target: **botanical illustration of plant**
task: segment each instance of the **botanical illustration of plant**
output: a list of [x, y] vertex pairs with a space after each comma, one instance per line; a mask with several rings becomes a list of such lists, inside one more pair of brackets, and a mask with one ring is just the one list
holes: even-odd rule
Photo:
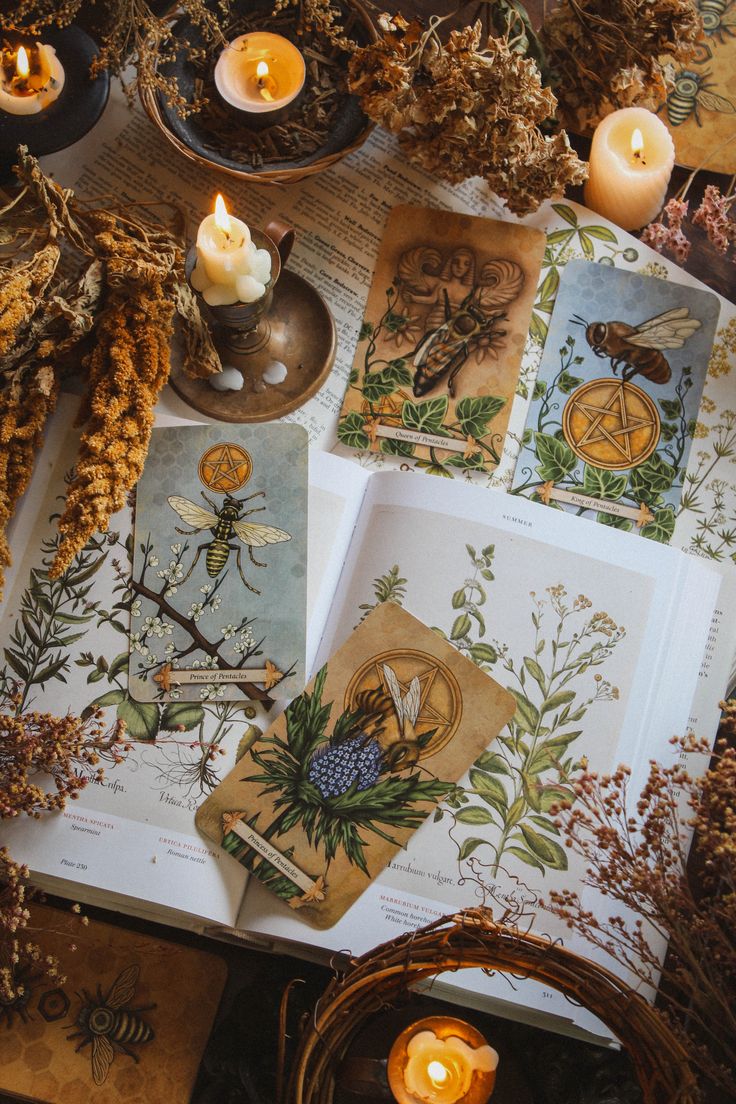
[[723, 561], [727, 555], [736, 564], [736, 507], [736, 484], [714, 476], [714, 470], [719, 463], [736, 460], [736, 411], [724, 410], [721, 418], [710, 432], [709, 449], [700, 450], [697, 454], [697, 466], [686, 474], [680, 509], [680, 514], [689, 511], [696, 516], [696, 533], [690, 537], [690, 547], [699, 553], [717, 561]]
[[[576, 339], [569, 335], [559, 351], [560, 367], [550, 382], [537, 380], [534, 396], [538, 403], [536, 430], [527, 426], [522, 442], [526, 445], [533, 443], [539, 463], [532, 469], [526, 465], [521, 471], [522, 482], [514, 487], [512, 493], [544, 497], [545, 483], [553, 483], [555, 487], [572, 489], [602, 500], [623, 503], [638, 509], [643, 503], [653, 516], [637, 530], [643, 536], [665, 543], [671, 539], [676, 521], [675, 508], [665, 503], [665, 495], [682, 488], [684, 479], [683, 462], [695, 430], [695, 421], [686, 417], [686, 397], [693, 384], [691, 367], [683, 367], [674, 397], [658, 400], [662, 415], [659, 447], [644, 461], [626, 472], [616, 472], [582, 462], [565, 440], [562, 429], [561, 412], [569, 395], [584, 382], [575, 372], [576, 367], [584, 362], [584, 357], [575, 354]], [[599, 511], [595, 520], [612, 527], [630, 531], [635, 523], [631, 519]], [[580, 505], [577, 514], [585, 513], [588, 508]]]
[[[561, 582], [547, 587], [542, 599], [532, 592], [530, 654], [514, 657], [506, 643], [485, 643], [486, 625], [481, 607], [487, 603], [486, 584], [493, 582], [494, 546], [485, 547], [480, 553], [466, 545], [472, 571], [452, 596], [454, 619], [448, 632], [434, 628], [482, 669], [506, 672], [505, 685], [517, 701], [516, 713], [492, 750], [484, 752], [470, 768], [471, 790], [456, 787], [445, 804], [451, 810], [455, 823], [472, 832], [458, 843], [461, 863], [485, 844], [491, 855], [489, 875], [496, 876], [503, 861], [512, 857], [544, 874], [547, 869], [566, 869], [568, 861], [550, 810], [562, 802], [575, 802], [574, 779], [582, 764], [575, 759], [573, 746], [583, 732], [579, 725], [592, 705], [617, 699], [620, 691], [598, 672], [591, 679], [588, 672], [605, 664], [626, 633], [605, 611], [590, 613], [592, 602], [582, 593], [570, 601]], [[447, 810], [439, 809], [434, 820], [440, 820]]]
[[[301, 827], [315, 853], [315, 860], [324, 863], [319, 870], [306, 872], [324, 882], [331, 862], [341, 852], [368, 877], [364, 833], [371, 833], [394, 844], [392, 830], [412, 830], [421, 824], [426, 811], [416, 808], [417, 803], [435, 801], [447, 793], [451, 785], [416, 769], [400, 769], [381, 742], [385, 710], [393, 708], [389, 699], [373, 690], [361, 695], [356, 709], [339, 712], [329, 731], [334, 702], [322, 702], [328, 670], [326, 665], [318, 673], [311, 693], [304, 691], [285, 709], [286, 739], [274, 734], [262, 737], [249, 753], [257, 772], [246, 775], [244, 781], [262, 784], [261, 795], [272, 795], [277, 816], [266, 825], [259, 824], [260, 813], [255, 813], [246, 823], [267, 840], [274, 840], [294, 828]], [[294, 883], [249, 847], [234, 831], [226, 832], [222, 844], [284, 900], [301, 893]], [[420, 738], [427, 743], [435, 733], [430, 730]]]
[[[465, 442], [465, 450], [440, 460], [441, 449], [429, 448], [430, 458], [416, 461], [416, 466], [451, 477], [452, 469], [485, 471], [499, 462], [503, 435], [491, 432], [491, 422], [507, 403], [504, 397], [491, 395], [463, 397], [454, 404], [453, 417], [446, 421], [451, 402], [447, 393], [415, 402], [411, 394], [414, 372], [411, 361], [422, 333], [421, 321], [407, 313], [399, 297], [399, 287], [396, 281], [386, 291], [386, 308], [377, 322], [363, 321], [357, 342], [365, 342], [362, 382], [357, 368], [351, 371], [347, 388], [357, 390], [361, 397], [361, 410], [348, 412], [341, 418], [338, 428], [338, 439], [351, 448], [366, 450], [375, 445], [377, 422]], [[405, 458], [414, 458], [417, 446], [411, 442], [383, 438], [378, 445], [384, 454]], [[500, 333], [488, 329], [472, 348], [479, 355], [500, 341]], [[397, 353], [405, 345], [404, 354], [389, 358], [377, 356], [379, 344], [388, 340], [397, 346]]]
[[359, 609], [363, 611], [358, 624], [362, 623], [371, 611], [387, 601], [402, 606], [405, 595], [406, 578], [401, 577], [399, 565], [393, 565], [388, 571], [373, 580], [374, 601], [360, 604]]
[[[65, 684], [74, 666], [87, 671], [86, 682], [90, 688], [103, 684], [106, 690], [76, 704], [83, 721], [97, 710], [114, 709], [116, 719], [125, 723], [126, 739], [151, 745], [159, 781], [164, 788], [181, 787], [186, 795], [207, 793], [220, 781], [214, 765], [235, 722], [256, 716], [254, 707], [248, 703], [220, 702], [205, 684], [202, 702], [136, 702], [127, 693], [130, 653], [136, 665], [152, 670], [177, 657], [167, 648], [170, 624], [165, 617], [141, 618], [141, 604], [131, 580], [132, 536], [124, 540], [114, 531], [92, 538], [61, 577], [52, 580], [48, 573], [58, 548], [58, 534], [42, 540], [40, 565], [31, 569], [29, 583], [20, 596], [18, 616], [4, 649], [5, 666], [0, 671], [0, 691], [17, 699], [19, 712], [33, 706], [37, 694], [53, 682]], [[229, 640], [236, 655], [257, 654], [259, 646], [247, 622], [221, 627], [222, 640]], [[156, 571], [160, 590], [175, 591], [182, 549], [173, 549], [168, 565]], [[214, 586], [202, 596], [200, 617], [209, 610], [213, 619], [220, 602]], [[94, 627], [104, 645], [104, 653], [96, 654], [79, 646]], [[129, 638], [129, 620], [143, 620]], [[110, 630], [122, 640], [116, 652]], [[113, 600], [107, 608], [101, 595], [111, 594]], [[113, 576], [99, 585], [102, 575]]]

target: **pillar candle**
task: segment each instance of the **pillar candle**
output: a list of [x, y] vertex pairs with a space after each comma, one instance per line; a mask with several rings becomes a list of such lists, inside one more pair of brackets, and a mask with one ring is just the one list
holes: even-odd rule
[[626, 230], [639, 229], [654, 219], [663, 206], [674, 161], [674, 146], [667, 127], [655, 114], [643, 108], [627, 108], [612, 113], [602, 120], [594, 133], [590, 155], [589, 178], [585, 188], [585, 200], [588, 207]]

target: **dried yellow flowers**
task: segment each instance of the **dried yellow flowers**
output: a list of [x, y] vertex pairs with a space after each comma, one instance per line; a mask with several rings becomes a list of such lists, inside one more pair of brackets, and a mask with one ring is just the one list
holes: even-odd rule
[[[18, 170], [24, 189], [19, 198], [0, 212], [3, 234], [10, 247], [27, 253], [39, 237], [45, 238], [30, 256], [0, 260], [5, 277], [0, 288], [0, 578], [11, 557], [4, 531], [18, 499], [27, 486], [49, 414], [53, 411], [62, 378], [78, 367], [78, 358], [68, 357], [85, 341], [82, 367], [88, 386], [80, 413], [81, 434], [78, 459], [59, 523], [62, 539], [51, 572], [55, 577], [63, 573], [94, 532], [107, 529], [110, 516], [124, 505], [127, 493], [140, 478], [149, 442], [156, 399], [168, 377], [170, 345], [175, 311], [179, 313], [183, 328], [184, 370], [193, 375], [207, 375], [221, 367], [195, 300], [187, 294], [180, 235], [139, 212], [110, 210], [77, 203], [75, 196], [44, 176], [34, 158], [22, 153]], [[69, 263], [77, 266], [70, 276], [59, 276], [59, 242], [66, 244]]]
[[663, 103], [669, 90], [663, 54], [673, 62], [684, 62], [693, 56], [695, 44], [702, 31], [702, 24], [695, 0], [562, 0], [547, 16], [540, 32], [548, 62], [558, 81], [556, 90], [560, 103], [560, 112], [566, 124], [581, 129], [590, 128], [611, 111], [630, 106], [639, 106], [654, 109]]
[[349, 87], [359, 96], [365, 114], [399, 136], [400, 145], [414, 163], [452, 184], [481, 175], [516, 215], [534, 211], [544, 199], [562, 193], [566, 185], [581, 183], [586, 173], [563, 132], [547, 137], [539, 126], [554, 114], [557, 100], [549, 89], [543, 87], [536, 63], [515, 49], [515, 42], [508, 37], [489, 37], [483, 46], [480, 22], [450, 34], [444, 43], [437, 33], [441, 19], [433, 17], [427, 30], [417, 21], [407, 22], [403, 17], [383, 15], [379, 18], [380, 41], [355, 51], [349, 65]]

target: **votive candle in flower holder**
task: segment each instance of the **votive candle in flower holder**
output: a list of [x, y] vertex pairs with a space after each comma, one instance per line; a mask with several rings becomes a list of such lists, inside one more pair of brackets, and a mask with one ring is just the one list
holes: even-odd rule
[[498, 1055], [476, 1028], [462, 1020], [445, 1016], [434, 1016], [416, 1022], [404, 1030], [394, 1042], [389, 1055], [387, 1073], [390, 1089], [398, 1104], [485, 1104], [494, 1089]]
[[259, 129], [283, 121], [297, 104], [305, 83], [306, 68], [303, 56], [297, 47], [283, 36], [268, 31], [255, 31], [240, 36], [229, 43], [219, 56], [214, 71], [214, 80], [218, 93], [225, 104], [239, 113], [242, 121], [252, 128]]
[[607, 115], [595, 130], [590, 151], [589, 176], [584, 191], [586, 206], [626, 230], [640, 229], [654, 219], [663, 206], [674, 162], [674, 144], [666, 125], [655, 114], [643, 108], [626, 108]]

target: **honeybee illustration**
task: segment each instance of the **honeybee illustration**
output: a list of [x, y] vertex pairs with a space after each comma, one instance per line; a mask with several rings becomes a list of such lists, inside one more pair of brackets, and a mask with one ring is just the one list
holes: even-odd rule
[[451, 397], [455, 397], [455, 378], [473, 350], [484, 338], [487, 345], [497, 344], [508, 333], [498, 325], [508, 317], [505, 312], [495, 312], [487, 316], [473, 299], [472, 292], [453, 314], [447, 301], [445, 322], [425, 336], [415, 350], [413, 363], [415, 368], [412, 391], [415, 397], [420, 397], [431, 391], [446, 375], [448, 391]]
[[251, 561], [255, 566], [262, 567], [267, 565], [255, 559], [251, 548], [291, 540], [291, 534], [275, 527], [244, 521], [249, 515], [265, 510], [265, 506], [244, 509], [246, 503], [257, 497], [265, 496], [265, 491], [259, 491], [241, 500], [227, 494], [221, 507], [201, 491], [202, 496], [211, 509], [207, 509], [181, 496], [168, 496], [168, 503], [184, 522], [193, 527], [187, 531], [176, 526], [176, 532], [185, 535], [192, 535], [209, 528], [214, 538], [199, 545], [193, 563], [182, 580], [182, 584], [188, 579], [194, 570], [203, 551], [206, 552], [206, 570], [211, 579], [217, 577], [225, 567], [231, 552], [236, 552], [236, 563], [242, 582], [252, 593], [261, 594], [259, 590], [249, 583], [242, 570], [240, 545], [231, 543], [234, 536], [246, 545]]
[[690, 317], [688, 307], [675, 307], [636, 326], [620, 321], [588, 323], [578, 317], [572, 319], [573, 323], [586, 327], [586, 338], [596, 356], [610, 360], [612, 369], [615, 375], [619, 365], [623, 365], [621, 376], [626, 383], [639, 373], [656, 384], [666, 384], [671, 376], [671, 368], [661, 350], [680, 348], [685, 342], [701, 325], [701, 321]]
[[702, 126], [698, 111], [699, 108], [720, 113], [736, 113], [736, 106], [724, 97], [708, 90], [713, 87], [706, 79], [710, 74], [704, 71], [701, 75], [689, 70], [681, 70], [675, 75], [673, 91], [667, 96], [666, 107], [668, 122], [673, 126], [678, 126], [686, 122], [693, 113], [698, 126]]
[[129, 1048], [129, 1044], [141, 1045], [151, 1041], [156, 1033], [140, 1014], [155, 1008], [155, 1004], [134, 1008], [125, 1007], [133, 999], [140, 970], [138, 964], [132, 964], [120, 973], [104, 997], [98, 984], [96, 1000], [83, 988], [82, 997], [84, 1002], [75, 1022], [79, 1030], [67, 1036], [68, 1041], [81, 1037], [81, 1042], [74, 1048], [76, 1053], [91, 1042], [92, 1046], [91, 1058], [93, 1078], [96, 1085], [102, 1085], [106, 1079], [116, 1050], [129, 1056], [137, 1063], [140, 1057]]
[[736, 14], [733, 10], [734, 0], [698, 0], [698, 6], [702, 19], [705, 36], [714, 38], [721, 43], [736, 33], [731, 28], [736, 26]]
[[479, 272], [474, 251], [466, 247], [458, 248], [445, 257], [437, 250], [424, 245], [403, 252], [398, 264], [397, 279], [402, 301], [408, 307], [427, 308], [424, 323], [425, 332], [411, 354], [415, 370], [412, 389], [415, 397], [421, 397], [446, 378], [449, 394], [454, 398], [456, 377], [474, 350], [482, 358], [484, 349], [499, 349], [507, 332], [499, 326], [506, 316], [502, 309], [519, 296], [525, 280], [523, 269], [515, 261], [496, 259], [483, 263]]

